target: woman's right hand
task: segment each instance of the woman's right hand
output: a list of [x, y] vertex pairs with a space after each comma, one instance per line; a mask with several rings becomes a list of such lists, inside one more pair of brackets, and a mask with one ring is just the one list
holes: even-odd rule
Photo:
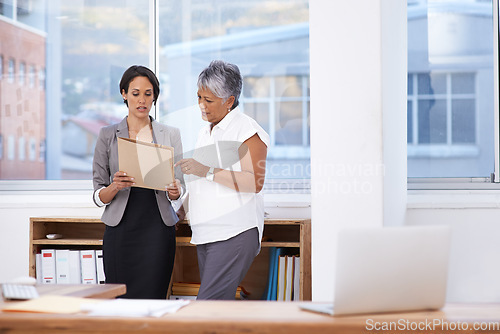
[[101, 201], [106, 204], [111, 202], [117, 193], [121, 190], [125, 188], [130, 187], [135, 184], [134, 179], [135, 178], [128, 176], [125, 172], [119, 171], [114, 174], [113, 178], [113, 182], [108, 186], [100, 191], [99, 196]]
[[134, 179], [135, 178], [128, 176], [125, 172], [119, 171], [114, 174], [112, 186], [114, 186], [117, 191], [121, 190], [125, 188], [130, 187], [135, 184]]

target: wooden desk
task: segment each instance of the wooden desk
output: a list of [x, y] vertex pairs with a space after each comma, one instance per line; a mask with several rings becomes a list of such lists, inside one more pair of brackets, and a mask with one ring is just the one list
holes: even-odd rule
[[[469, 333], [483, 334], [490, 333], [500, 333], [500, 305], [450, 305], [439, 311], [419, 312], [373, 315], [333, 317], [300, 310], [296, 302], [234, 301], [195, 301], [175, 313], [158, 318], [143, 318], [89, 317], [82, 314], [76, 315], [30, 314], [0, 313], [0, 333], [45, 334], [69, 333], [73, 334], [138, 333], [179, 333], [183, 334], [210, 333], [265, 333], [269, 334], [284, 333], [288, 334], [297, 333], [340, 333], [345, 334], [374, 333], [452, 333], [456, 334]], [[411, 329], [411, 326], [425, 325], [434, 321], [447, 322], [448, 329], [439, 325], [420, 329]], [[405, 329], [385, 330], [381, 327], [389, 322], [407, 324]], [[490, 329], [478, 330], [474, 328], [474, 324], [484, 325]], [[454, 331], [448, 328], [460, 325]], [[368, 330], [368, 326], [373, 326], [372, 330]]]

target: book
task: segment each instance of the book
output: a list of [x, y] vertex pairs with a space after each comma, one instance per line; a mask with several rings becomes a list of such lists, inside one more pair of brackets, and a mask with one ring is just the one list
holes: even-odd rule
[[70, 284], [82, 284], [81, 277], [80, 253], [80, 251], [79, 250], [70, 250], [69, 253], [69, 278]]
[[118, 145], [119, 167], [120, 170], [135, 178], [135, 187], [140, 187], [165, 191], [167, 185], [174, 182], [174, 148], [157, 144], [144, 142], [127, 138], [118, 137]]
[[96, 266], [95, 255], [95, 250], [81, 250], [80, 253], [81, 275], [83, 284], [96, 284], [97, 282]]
[[55, 253], [55, 249], [41, 249], [41, 259], [42, 264], [41, 268], [42, 278], [42, 284], [56, 284], [56, 270]]
[[56, 273], [56, 284], [69, 284], [70, 282], [69, 256], [69, 249], [57, 249], [55, 251]]
[[294, 260], [294, 272], [293, 285], [294, 283], [293, 290], [293, 296], [292, 300], [296, 301], [300, 300], [300, 257], [295, 255]]
[[282, 255], [280, 257], [279, 255], [278, 270], [277, 292], [277, 300], [279, 301], [283, 301], [285, 300], [286, 278], [286, 256]]
[[292, 296], [294, 283], [294, 256], [287, 256], [285, 257], [286, 261], [286, 270], [285, 287], [284, 300], [286, 301], [290, 301], [292, 300]]
[[105, 277], [103, 261], [103, 251], [101, 250], [97, 250], [95, 251], [96, 259], [96, 265], [97, 279], [97, 283], [100, 284], [105, 284]]

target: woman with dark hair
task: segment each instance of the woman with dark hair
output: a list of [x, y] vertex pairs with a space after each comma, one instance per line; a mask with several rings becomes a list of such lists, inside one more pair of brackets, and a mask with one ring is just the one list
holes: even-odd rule
[[242, 77], [236, 65], [222, 61], [216, 60], [201, 72], [198, 78], [198, 101], [202, 117], [208, 124], [199, 133], [193, 158], [180, 160], [177, 164], [185, 175], [189, 198], [187, 202], [192, 233], [191, 242], [197, 246], [197, 251], [201, 282], [198, 299], [234, 299], [238, 287], [259, 251], [264, 224], [264, 212], [263, 199], [260, 193], [264, 183], [267, 148], [269, 144], [269, 136], [256, 121], [241, 112], [238, 107], [242, 84]]
[[170, 202], [178, 200], [181, 194], [181, 181], [183, 177], [180, 170], [176, 170], [177, 180], [163, 191], [134, 187], [134, 175], [129, 175], [119, 170], [118, 157], [117, 138], [122, 137], [174, 147], [176, 158], [182, 155], [181, 132], [176, 128], [158, 123], [149, 115], [152, 105], [156, 103], [160, 92], [159, 81], [151, 70], [143, 66], [133, 65], [125, 71], [120, 82], [120, 92], [128, 109], [128, 115], [119, 123], [102, 128], [97, 139], [93, 163], [93, 177], [94, 193], [93, 198], [96, 205], [105, 208], [102, 219], [106, 226], [103, 242], [104, 267], [106, 283], [119, 283], [126, 284], [127, 293], [120, 297], [147, 299], [165, 299], [173, 267], [175, 252], [175, 228], [178, 218]]

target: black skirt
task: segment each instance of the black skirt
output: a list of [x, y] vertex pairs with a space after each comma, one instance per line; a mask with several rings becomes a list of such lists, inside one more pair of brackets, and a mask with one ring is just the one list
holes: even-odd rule
[[175, 232], [175, 226], [166, 226], [161, 217], [157, 203], [154, 190], [132, 187], [126, 209], [122, 219], [118, 225], [114, 227], [106, 226], [103, 242], [103, 258], [106, 283], [117, 283], [126, 284], [127, 293], [119, 298], [154, 299], [165, 299], [172, 273], [176, 247]]

